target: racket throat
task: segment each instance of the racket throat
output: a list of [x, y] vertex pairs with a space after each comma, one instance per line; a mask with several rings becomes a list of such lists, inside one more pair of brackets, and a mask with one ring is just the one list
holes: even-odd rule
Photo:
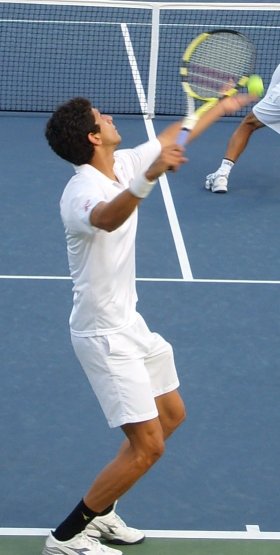
[[194, 128], [198, 120], [198, 118], [196, 114], [194, 112], [193, 114], [185, 116], [182, 123], [182, 131], [183, 129], [189, 132]]

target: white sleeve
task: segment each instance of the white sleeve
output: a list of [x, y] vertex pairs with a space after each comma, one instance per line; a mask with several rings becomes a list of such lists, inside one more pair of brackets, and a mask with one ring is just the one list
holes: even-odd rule
[[60, 210], [63, 223], [69, 233], [80, 233], [93, 234], [96, 229], [90, 222], [90, 214], [94, 207], [100, 202], [104, 200], [101, 195], [94, 196], [85, 192], [82, 192], [68, 200], [70, 202], [65, 202], [61, 200]]
[[116, 152], [115, 156], [117, 161], [123, 162], [126, 167], [129, 159], [130, 160], [131, 170], [132, 176], [136, 176], [145, 172], [156, 159], [160, 155], [161, 149], [161, 145], [158, 139], [157, 138], [144, 143], [132, 149], [123, 149]]

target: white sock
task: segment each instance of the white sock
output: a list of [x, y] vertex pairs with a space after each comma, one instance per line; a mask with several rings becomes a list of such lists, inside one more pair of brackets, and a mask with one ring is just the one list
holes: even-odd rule
[[218, 171], [221, 170], [222, 170], [222, 172], [228, 176], [229, 176], [231, 170], [234, 165], [234, 162], [229, 160], [225, 158], [222, 161], [221, 165]]

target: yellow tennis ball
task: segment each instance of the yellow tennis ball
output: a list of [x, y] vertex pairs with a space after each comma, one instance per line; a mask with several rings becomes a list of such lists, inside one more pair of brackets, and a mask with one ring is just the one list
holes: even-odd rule
[[248, 80], [247, 84], [247, 88], [249, 93], [259, 97], [263, 96], [264, 91], [264, 87], [263, 82], [261, 77], [257, 75], [251, 75]]

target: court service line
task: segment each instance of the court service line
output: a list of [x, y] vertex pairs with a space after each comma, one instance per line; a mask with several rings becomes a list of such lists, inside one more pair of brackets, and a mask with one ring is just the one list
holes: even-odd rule
[[[144, 531], [147, 538], [166, 538], [181, 539], [215, 539], [238, 540], [280, 540], [280, 532], [261, 532], [258, 526], [252, 526], [248, 525], [245, 531], [204, 531], [165, 530], [146, 530]], [[47, 528], [0, 528], [0, 536], [47, 536], [51, 530]]]
[[280, 285], [280, 280], [273, 280], [239, 279], [217, 279], [197, 278], [193, 278], [192, 280], [177, 278], [136, 278], [137, 281], [142, 281], [165, 282], [180, 282], [185, 283], [190, 281], [193, 283], [211, 283], [216, 284], [214, 283], [235, 284], [251, 284], [272, 285]]
[[[193, 279], [192, 273], [186, 249], [180, 227], [169, 186], [166, 175], [163, 175], [159, 180], [164, 201], [174, 241], [183, 278], [189, 281]], [[142, 113], [147, 113], [148, 109], [146, 97], [133, 48], [128, 29], [126, 24], [122, 22], [121, 27], [127, 53], [136, 90]], [[150, 140], [156, 137], [154, 127], [151, 119], [144, 118], [147, 134]]]
[[[143, 282], [182, 283], [186, 283], [190, 282], [196, 284], [194, 283], [225, 284], [245, 284], [268, 285], [280, 285], [280, 280], [264, 280], [242, 279], [206, 279], [194, 278], [190, 279], [178, 278], [142, 278], [140, 277], [135, 280]], [[37, 275], [0, 275], [0, 279], [7, 280], [40, 280], [45, 281], [51, 280], [64, 281], [71, 280], [71, 277], [67, 276], [59, 276]]]

